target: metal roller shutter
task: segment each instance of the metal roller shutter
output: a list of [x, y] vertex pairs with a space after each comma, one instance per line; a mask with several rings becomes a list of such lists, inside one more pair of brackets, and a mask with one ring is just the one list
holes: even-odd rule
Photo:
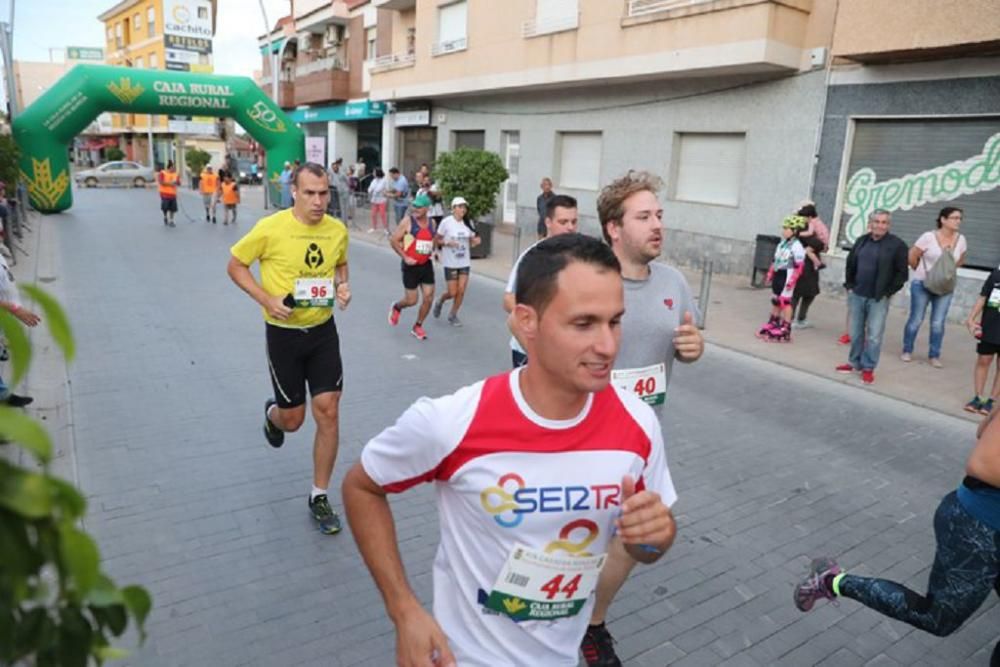
[[[902, 180], [904, 197], [899, 198], [900, 191], [878, 190], [878, 185], [890, 180], [916, 175], [981, 155], [993, 135], [1000, 135], [1000, 118], [996, 117], [947, 119], [933, 118], [872, 120], [862, 119], [856, 120], [844, 195], [845, 212], [842, 216], [838, 242], [851, 241], [865, 230], [861, 223], [849, 224], [854, 215], [850, 209], [851, 202], [867, 201], [892, 210], [892, 231], [911, 246], [922, 232], [936, 228], [936, 215], [944, 206], [956, 206], [965, 210], [962, 231], [968, 242], [967, 266], [992, 270], [1000, 263], [1000, 151], [994, 151], [992, 164], [986, 159], [977, 162], [988, 163], [966, 181], [960, 178], [963, 168], [958, 166], [947, 176], [941, 169], [932, 177]], [[873, 170], [876, 178], [863, 187], [851, 187], [852, 181], [864, 167]], [[961, 180], [963, 190], [982, 188], [979, 192], [961, 193], [949, 199], [948, 188], [956, 189]], [[916, 206], [908, 210], [902, 210], [908, 195]], [[964, 173], [973, 165], [967, 162]], [[920, 204], [925, 199], [933, 200]]]

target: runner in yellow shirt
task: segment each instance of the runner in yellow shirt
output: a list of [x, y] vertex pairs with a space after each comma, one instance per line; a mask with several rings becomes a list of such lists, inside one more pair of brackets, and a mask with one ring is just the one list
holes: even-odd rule
[[[267, 355], [274, 396], [265, 402], [264, 436], [273, 448], [282, 447], [285, 433], [297, 431], [304, 421], [307, 383], [315, 425], [313, 486], [309, 499], [309, 509], [325, 535], [340, 532], [340, 520], [326, 499], [338, 448], [339, 428], [339, 402], [344, 381], [337, 329], [333, 317], [334, 302], [343, 310], [351, 302], [347, 262], [348, 232], [343, 222], [325, 214], [330, 195], [326, 172], [320, 165], [306, 163], [296, 169], [292, 181], [293, 207], [259, 220], [249, 233], [233, 246], [227, 274], [262, 307], [266, 328]], [[260, 263], [260, 284], [256, 281], [249, 268], [256, 261]]]

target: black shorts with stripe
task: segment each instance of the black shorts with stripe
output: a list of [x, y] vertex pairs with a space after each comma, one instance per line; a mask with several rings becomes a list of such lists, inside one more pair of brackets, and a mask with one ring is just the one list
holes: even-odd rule
[[269, 372], [274, 390], [274, 397], [279, 407], [285, 409], [305, 404], [307, 383], [310, 397], [326, 392], [343, 391], [343, 369], [339, 346], [339, 337], [333, 316], [324, 323], [308, 329], [288, 328], [266, 324], [267, 353]]

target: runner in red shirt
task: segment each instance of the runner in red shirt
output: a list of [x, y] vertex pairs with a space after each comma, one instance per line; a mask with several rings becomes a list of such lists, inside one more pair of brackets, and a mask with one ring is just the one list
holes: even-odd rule
[[432, 258], [435, 231], [433, 222], [427, 215], [431, 201], [425, 193], [414, 198], [410, 215], [403, 218], [389, 239], [393, 249], [402, 259], [402, 278], [404, 289], [404, 296], [402, 300], [392, 303], [388, 317], [390, 325], [397, 326], [402, 309], [415, 305], [418, 299], [417, 290], [419, 286], [423, 298], [418, 313], [417, 319], [410, 333], [419, 340], [426, 340], [427, 336], [422, 325], [431, 308], [434, 298], [434, 274]]

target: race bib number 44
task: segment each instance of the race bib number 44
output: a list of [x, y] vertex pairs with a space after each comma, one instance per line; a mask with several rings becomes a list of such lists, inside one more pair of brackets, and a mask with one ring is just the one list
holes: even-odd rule
[[634, 393], [646, 403], [652, 405], [660, 405], [665, 402], [666, 390], [665, 363], [660, 363], [648, 367], [629, 369], [617, 369], [612, 371], [612, 383], [621, 389]]
[[297, 307], [333, 307], [335, 299], [335, 291], [332, 279], [312, 278], [300, 278], [295, 281], [294, 301]]
[[534, 620], [553, 620], [574, 616], [581, 610], [596, 586], [598, 577], [606, 559], [606, 554], [588, 557], [562, 557], [534, 550], [518, 545], [512, 551], [500, 573], [485, 604], [487, 608], [507, 616], [517, 621]]

